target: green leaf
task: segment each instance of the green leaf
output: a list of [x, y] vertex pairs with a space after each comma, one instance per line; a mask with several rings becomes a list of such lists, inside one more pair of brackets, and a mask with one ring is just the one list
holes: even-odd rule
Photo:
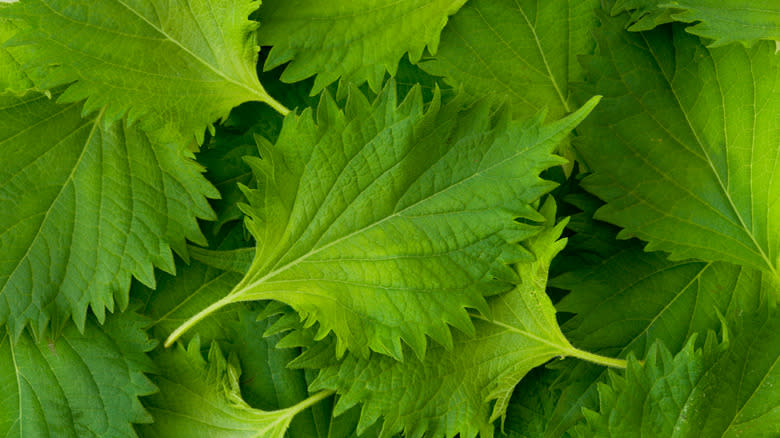
[[[19, 61], [16, 57], [13, 49], [5, 48], [4, 44], [18, 32], [18, 25], [10, 20], [0, 18], [0, 92], [10, 89], [15, 90], [25, 90], [32, 87], [32, 82], [23, 71]], [[0, 10], [5, 6], [0, 5]]]
[[292, 419], [301, 411], [330, 395], [327, 391], [319, 393], [289, 408], [273, 411], [264, 411], [252, 408], [242, 399], [238, 382], [241, 372], [235, 354], [225, 359], [216, 343], [211, 343], [207, 363], [201, 355], [199, 339], [195, 337], [186, 350], [179, 343], [175, 349], [160, 351], [155, 358], [161, 373], [151, 378], [161, 391], [143, 400], [145, 405], [154, 418], [154, 423], [138, 427], [144, 437], [168, 437], [179, 436], [212, 438], [223, 437], [283, 438]]
[[547, 368], [540, 367], [533, 370], [521, 380], [515, 389], [506, 410], [506, 420], [497, 426], [509, 438], [536, 438], [543, 437], [552, 414], [556, 407], [560, 393], [552, 389], [556, 374]]
[[237, 301], [273, 299], [289, 304], [311, 323], [320, 323], [320, 338], [333, 330], [339, 339], [339, 353], [349, 349], [365, 355], [369, 349], [401, 359], [401, 338], [421, 357], [425, 354], [427, 334], [444, 346], [452, 343], [448, 323], [469, 334], [474, 332], [465, 307], [488, 311], [483, 295], [508, 291], [516, 275], [505, 265], [530, 256], [515, 244], [538, 231], [538, 227], [513, 220], [518, 217], [534, 220], [542, 219], [530, 205], [552, 186], [538, 176], [542, 170], [562, 162], [551, 151], [596, 104], [596, 98], [570, 117], [542, 127], [540, 118], [527, 122], [510, 121], [505, 110], [494, 114], [494, 107], [486, 101], [463, 111], [458, 101], [440, 109], [437, 98], [425, 112], [417, 88], [398, 106], [392, 81], [372, 105], [354, 89], [343, 112], [325, 95], [313, 121], [311, 109], [287, 118], [276, 145], [262, 145], [264, 160], [250, 160], [260, 183], [258, 190], [248, 190], [247, 225], [259, 244], [251, 269], [231, 293], [180, 327], [168, 340], [168, 344], [204, 316], [225, 305]]
[[[263, 333], [277, 321], [276, 317], [257, 319], [263, 313], [242, 308], [239, 312], [239, 320], [229, 324], [230, 333], [228, 347], [231, 353], [235, 353], [240, 361], [242, 371], [240, 381], [242, 394], [245, 401], [252, 406], [264, 410], [273, 410], [291, 407], [309, 397], [307, 376], [304, 370], [290, 368], [286, 365], [301, 353], [298, 349], [278, 349], [274, 347], [282, 338], [282, 334], [260, 337]], [[326, 437], [330, 419], [331, 399], [330, 398], [307, 410], [296, 415], [290, 424], [288, 437]]]
[[584, 80], [584, 75], [575, 56], [594, 52], [595, 42], [590, 31], [598, 22], [595, 10], [600, 8], [599, 0], [576, 1], [506, 0], [471, 0], [452, 17], [442, 33], [438, 52], [434, 58], [421, 64], [422, 68], [432, 74], [439, 75], [455, 87], [461, 87], [471, 95], [479, 97], [489, 94], [504, 96], [511, 102], [514, 113], [520, 116], [530, 116], [547, 107], [551, 119], [556, 119], [570, 112], [575, 108], [569, 95], [569, 82]]
[[[241, 279], [242, 275], [234, 272], [223, 271], [192, 260], [189, 265], [177, 262], [177, 276], [161, 273], [155, 289], [151, 289], [139, 283], [134, 283], [131, 292], [134, 300], [141, 303], [144, 314], [152, 320], [149, 329], [156, 339], [165, 339], [178, 326], [205, 306], [229, 292], [236, 283]], [[227, 308], [215, 314], [200, 325], [197, 332], [201, 339], [212, 340], [229, 338], [229, 330], [227, 324], [236, 318], [236, 308]]]
[[631, 11], [631, 21], [628, 30], [641, 31], [652, 29], [659, 25], [674, 21], [689, 23], [698, 22], [694, 25], [689, 27], [685, 31], [713, 40], [709, 47], [715, 47], [737, 42], [749, 46], [760, 40], [780, 40], [780, 3], [770, 1], [757, 3], [750, 0], [685, 0], [679, 1], [657, 0], [617, 0], [612, 10], [613, 15], [626, 11]]
[[141, 131], [120, 122], [106, 129], [102, 122], [104, 111], [82, 120], [80, 104], [57, 105], [43, 94], [30, 92], [23, 96], [0, 94], [0, 149], [4, 158], [0, 171], [0, 280], [0, 322], [7, 323], [13, 336], [18, 336], [28, 322], [39, 335], [44, 332], [50, 320], [55, 331], [64, 325], [71, 314], [79, 327], [83, 329], [88, 306], [103, 321], [106, 309], [114, 311], [116, 302], [121, 310], [127, 306], [131, 275], [152, 288], [154, 284], [153, 265], [173, 273], [174, 266], [171, 248], [184, 255], [186, 251], [185, 239], [205, 243], [195, 218], [211, 218], [213, 214], [205, 198], [219, 196], [181, 145], [154, 143]]
[[[478, 317], [475, 323], [476, 336], [455, 335], [451, 350], [440, 346], [431, 347], [423, 362], [413, 357], [401, 363], [387, 356], [372, 356], [366, 359], [352, 354], [336, 365], [323, 369], [312, 385], [312, 390], [331, 389], [341, 394], [335, 409], [337, 414], [358, 403], [363, 403], [358, 433], [383, 415], [385, 421], [379, 436], [384, 437], [403, 431], [406, 437], [452, 437], [458, 434], [464, 438], [477, 436], [492, 437], [494, 428], [491, 421], [503, 417], [515, 386], [532, 369], [557, 356], [575, 356], [616, 366], [621, 365], [604, 358], [596, 358], [573, 347], [562, 334], [556, 320], [555, 309], [545, 292], [549, 266], [552, 259], [565, 245], [565, 240], [558, 240], [566, 222], [562, 222], [525, 242], [536, 257], [535, 261], [518, 264], [517, 269], [522, 282], [514, 291], [491, 298], [490, 303], [492, 318]], [[554, 207], [545, 211], [549, 220], [554, 220]]]
[[153, 366], [146, 354], [156, 344], [148, 339], [142, 329], [146, 321], [131, 313], [109, 316], [102, 327], [90, 319], [82, 334], [71, 324], [57, 340], [38, 343], [25, 331], [14, 344], [11, 334], [4, 329], [0, 347], [0, 385], [3, 389], [0, 399], [0, 434], [7, 437], [126, 437], [131, 438], [136, 436], [131, 423], [147, 423], [152, 420], [137, 398], [154, 392], [155, 388], [143, 374], [152, 370]]
[[367, 81], [373, 90], [379, 90], [386, 71], [395, 76], [400, 58], [407, 52], [412, 63], [416, 63], [421, 57], [426, 46], [431, 53], [436, 53], [441, 30], [447, 22], [448, 16], [454, 14], [467, 0], [406, 0], [401, 2], [389, 0], [374, 0], [323, 2], [308, 0], [266, 0], [260, 10], [261, 27], [258, 32], [260, 45], [273, 45], [264, 68], [271, 69], [290, 61], [281, 78], [285, 82], [295, 82], [317, 74], [311, 94], [317, 94], [328, 85], [340, 78], [357, 86]]
[[[176, 275], [157, 271], [157, 281], [154, 288], [148, 287], [137, 281], [133, 282], [130, 292], [131, 300], [150, 320], [147, 330], [157, 339], [165, 339], [177, 327], [205, 306], [229, 293], [232, 288], [242, 277], [246, 269], [238, 271], [228, 270], [221, 266], [204, 262], [199, 253], [229, 254], [240, 251], [254, 251], [246, 239], [246, 232], [240, 222], [234, 222], [228, 225], [220, 227], [220, 231], [210, 239], [210, 246], [214, 250], [193, 246], [188, 246], [189, 261], [176, 259]], [[232, 325], [237, 323], [242, 306], [228, 306], [203, 322], [198, 328], [197, 334], [202, 342], [209, 343], [214, 340], [223, 341], [233, 338]], [[215, 222], [204, 223], [204, 228], [217, 226]], [[251, 262], [251, 254], [245, 264], [247, 267]], [[189, 341], [192, 337], [186, 336], [184, 340]]]
[[24, 0], [0, 10], [0, 16], [24, 19], [30, 26], [11, 41], [16, 44], [34, 44], [35, 56], [27, 60], [26, 69], [46, 72], [38, 86], [47, 89], [72, 83], [59, 100], [64, 104], [86, 99], [85, 114], [105, 108], [105, 122], [109, 123], [127, 114], [131, 122], [141, 117], [151, 130], [170, 125], [187, 135], [203, 136], [204, 128], [242, 102], [253, 100], [263, 101], [286, 113], [286, 110], [268, 95], [259, 82], [255, 70], [258, 50], [255, 33], [258, 24], [247, 19], [260, 2], [245, 0], [180, 0], [161, 2], [141, 0], [104, 0], [97, 3], [76, 3], [66, 0]]
[[[281, 335], [266, 337], [260, 335], [275, 321], [274, 317], [257, 320], [258, 312], [246, 309], [244, 304], [228, 307], [204, 321], [198, 327], [197, 335], [200, 340], [217, 341], [231, 353], [236, 355], [242, 370], [240, 385], [244, 400], [252, 407], [264, 410], [273, 410], [292, 406], [308, 397], [307, 382], [303, 371], [286, 368], [286, 364], [295, 358], [299, 353], [292, 349], [277, 350], [273, 347], [281, 339]], [[224, 296], [241, 278], [242, 274], [222, 271], [194, 261], [189, 264], [177, 263], [178, 275], [174, 277], [166, 274], [160, 277], [156, 290], [151, 290], [136, 283], [132, 290], [133, 300], [142, 302], [144, 313], [152, 319], [149, 329], [158, 339], [164, 339], [183, 321], [211, 302]], [[317, 417], [318, 424], [308, 410], [294, 417], [289, 429], [290, 436], [318, 437], [318, 429], [326, 429], [330, 415], [326, 412]], [[218, 247], [234, 247], [237, 240], [234, 234], [219, 243]]]
[[[630, 352], [643, 357], [655, 341], [660, 341], [677, 352], [692, 335], [718, 329], [721, 323], [719, 314], [732, 318], [748, 307], [754, 307], [772, 290], [767, 276], [758, 271], [721, 262], [704, 262], [692, 260], [674, 262], [667, 259], [664, 253], [644, 253], [638, 245], [634, 244], [604, 260], [592, 268], [570, 273], [551, 281], [554, 286], [571, 290], [556, 306], [559, 311], [576, 314], [562, 325], [563, 332], [572, 343], [583, 349], [612, 357], [626, 358]], [[566, 361], [555, 367], [561, 369], [552, 388], [561, 392], [547, 426], [545, 437], [559, 437], [582, 417], [581, 408], [595, 406], [597, 384], [606, 377], [604, 368], [577, 361]]]
[[717, 346], [714, 337], [709, 337], [703, 349], [695, 349], [692, 341], [674, 358], [665, 348], [652, 348], [643, 365], [631, 358], [625, 376], [611, 375], [610, 384], [599, 386], [600, 402], [599, 412], [587, 411], [588, 426], [580, 428], [581, 436], [645, 437], [650, 436], [699, 437], [703, 436], [734, 437], [746, 436], [767, 437], [780, 435], [780, 392], [775, 387], [780, 378], [780, 319], [777, 312], [764, 309], [758, 312], [746, 313], [739, 326], [723, 345]]
[[780, 244], [780, 179], [773, 177], [780, 172], [780, 58], [774, 54], [774, 43], [760, 43], [749, 49], [736, 45], [713, 49], [702, 46], [699, 38], [685, 33], [679, 25], [639, 34], [624, 32], [619, 20], [606, 19], [599, 41], [599, 56], [584, 58], [590, 75], [583, 97], [595, 92], [605, 95], [605, 101], [578, 130], [582, 137], [576, 148], [594, 173], [584, 181], [584, 187], [608, 202], [595, 216], [623, 227], [620, 238], [638, 237], [649, 242], [647, 250], [667, 250], [675, 261], [690, 258], [726, 261], [769, 271], [779, 278]]

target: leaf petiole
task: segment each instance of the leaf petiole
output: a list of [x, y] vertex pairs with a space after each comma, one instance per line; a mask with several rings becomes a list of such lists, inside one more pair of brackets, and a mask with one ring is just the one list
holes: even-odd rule
[[627, 365], [627, 361], [623, 359], [612, 358], [599, 355], [574, 348], [567, 351], [567, 356], [574, 357], [593, 363], [609, 367], [622, 369], [626, 369]]
[[174, 330], [165, 341], [164, 345], [165, 349], [169, 347], [187, 331], [195, 325], [207, 317], [221, 308], [234, 302], [232, 293], [223, 298], [213, 303], [190, 318]]

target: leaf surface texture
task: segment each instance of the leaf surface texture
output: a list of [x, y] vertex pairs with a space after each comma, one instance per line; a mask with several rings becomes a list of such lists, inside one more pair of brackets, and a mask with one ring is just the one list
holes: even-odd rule
[[242, 372], [235, 355], [225, 358], [215, 342], [211, 344], [207, 361], [201, 356], [199, 339], [195, 338], [186, 350], [179, 344], [176, 348], [160, 352], [156, 357], [156, 362], [160, 365], [161, 373], [151, 378], [161, 390], [144, 401], [147, 408], [154, 417], [154, 423], [139, 427], [143, 436], [165, 438], [175, 436], [214, 438], [220, 437], [283, 438], [291, 421], [296, 414], [322, 398], [322, 394], [308, 399], [287, 409], [267, 411], [252, 408], [242, 398], [238, 380]]
[[539, 119], [521, 123], [510, 121], [505, 110], [493, 115], [494, 107], [486, 102], [463, 110], [458, 102], [440, 108], [437, 100], [424, 112], [418, 88], [398, 105], [392, 82], [373, 104], [354, 90], [343, 112], [326, 96], [318, 108], [316, 124], [309, 110], [298, 116], [288, 116], [276, 145], [264, 144], [261, 154], [266, 160], [252, 160], [260, 188], [245, 191], [249, 200], [247, 225], [259, 244], [250, 270], [233, 292], [205, 312], [235, 301], [274, 299], [290, 304], [311, 322], [319, 322], [322, 337], [332, 330], [338, 336], [340, 353], [348, 348], [365, 355], [369, 349], [401, 359], [403, 339], [420, 358], [424, 355], [427, 335], [447, 346], [450, 342], [448, 323], [467, 333], [474, 332], [465, 307], [488, 312], [484, 296], [509, 290], [516, 276], [505, 264], [531, 257], [516, 243], [539, 231], [537, 226], [516, 221], [517, 216], [533, 220], [544, 219], [529, 205], [552, 187], [538, 176], [543, 169], [562, 162], [551, 151], [596, 103], [596, 99], [566, 119], [542, 127]]
[[775, 44], [761, 43], [747, 49], [740, 45], [706, 49], [696, 37], [685, 33], [679, 25], [639, 34], [623, 32], [618, 20], [606, 20], [599, 41], [599, 56], [584, 58], [590, 74], [584, 97], [596, 91], [605, 96], [605, 102], [577, 131], [584, 136], [576, 148], [595, 173], [584, 181], [584, 186], [608, 203], [595, 216], [625, 228], [618, 237], [636, 237], [649, 242], [647, 250], [667, 250], [674, 259], [698, 258], [705, 260], [720, 260], [766, 270], [777, 276], [780, 257], [780, 180], [776, 176], [780, 171], [780, 58], [773, 56]]
[[249, 100], [274, 102], [259, 83], [255, 70], [258, 49], [254, 32], [258, 24], [247, 19], [260, 3], [246, 0], [179, 0], [171, 1], [131, 0], [108, 0], [97, 2], [73, 2], [66, 0], [25, 0], [0, 10], [0, 16], [23, 19], [29, 26], [13, 40], [17, 44], [33, 44], [36, 56], [26, 60], [25, 69], [44, 72], [44, 77], [37, 86], [46, 89], [71, 84], [59, 100], [66, 103], [86, 99], [85, 113], [106, 108], [106, 121], [111, 122], [127, 114], [131, 121], [142, 118], [146, 126], [155, 129], [172, 127], [185, 135], [202, 137], [206, 126], [228, 113], [232, 107]]
[[319, 93], [323, 88], [340, 78], [357, 85], [368, 82], [372, 89], [379, 90], [386, 72], [395, 75], [401, 58], [406, 52], [413, 63], [420, 59], [426, 47], [434, 54], [437, 49], [441, 30], [447, 22], [448, 16], [456, 12], [467, 0], [376, 0], [321, 2], [310, 0], [266, 0], [260, 10], [261, 27], [258, 34], [260, 44], [273, 46], [264, 68], [271, 69], [290, 61], [282, 76], [284, 82], [295, 82], [317, 74], [312, 93]]
[[661, 24], [676, 21], [696, 24], [687, 28], [687, 32], [712, 40], [710, 46], [720, 46], [735, 42], [740, 42], [745, 45], [751, 45], [759, 40], [780, 40], [780, 3], [772, 1], [757, 2], [749, 0], [685, 0], [679, 1], [657, 0], [617, 0], [613, 8], [613, 14], [630, 11], [631, 17], [630, 30], [641, 31], [652, 29]]
[[512, 104], [513, 111], [519, 116], [531, 116], [546, 107], [552, 120], [567, 114], [574, 108], [569, 92], [569, 82], [584, 80], [582, 69], [576, 58], [577, 54], [592, 53], [596, 43], [590, 29], [598, 22], [596, 12], [601, 7], [598, 0], [579, 1], [499, 0], [472, 0], [462, 7], [449, 21], [443, 32], [436, 56], [420, 64], [429, 73], [442, 76], [455, 87], [461, 87], [474, 96], [493, 94], [506, 97]]
[[[624, 358], [632, 353], [643, 357], [655, 341], [663, 342], [670, 350], [678, 351], [684, 347], [686, 340], [695, 334], [719, 329], [721, 322], [719, 314], [731, 319], [750, 306], [755, 307], [763, 296], [771, 292], [768, 280], [770, 276], [757, 270], [736, 266], [723, 262], [703, 262], [694, 260], [670, 261], [663, 252], [644, 253], [636, 242], [593, 267], [570, 273], [552, 280], [553, 285], [571, 292], [555, 305], [559, 311], [576, 314], [562, 325], [563, 333], [579, 348], [603, 355]], [[597, 386], [608, 375], [604, 368], [580, 361], [568, 360], [554, 366], [555, 381], [549, 386], [559, 394], [548, 421], [544, 436], [551, 437], [560, 436], [577, 421], [582, 418], [581, 407], [594, 408], [597, 402]]]
[[530, 239], [527, 243], [536, 256], [536, 261], [517, 265], [522, 284], [508, 293], [490, 299], [492, 319], [480, 319], [475, 322], [476, 336], [455, 335], [452, 348], [432, 347], [423, 362], [413, 358], [400, 362], [388, 357], [372, 357], [366, 360], [352, 354], [336, 365], [323, 369], [313, 385], [314, 389], [334, 389], [341, 395], [336, 408], [337, 413], [357, 403], [364, 403], [358, 432], [384, 415], [384, 422], [380, 437], [386, 437], [402, 431], [406, 437], [452, 437], [457, 435], [465, 438], [493, 436], [492, 421], [503, 416], [515, 385], [532, 369], [555, 357], [573, 354], [575, 350], [562, 334], [556, 320], [554, 307], [545, 293], [545, 289], [550, 261], [565, 244], [565, 240], [558, 240], [565, 222]]
[[144, 320], [131, 313], [108, 316], [105, 325], [99, 326], [91, 318], [81, 334], [74, 325], [69, 326], [57, 340], [37, 342], [26, 332], [14, 343], [10, 334], [5, 329], [0, 344], [0, 386], [3, 390], [0, 396], [0, 432], [3, 436], [27, 438], [48, 437], [78, 438], [87, 437], [137, 437], [131, 423], [147, 423], [152, 420], [137, 398], [152, 393], [156, 388], [143, 373], [153, 370], [153, 365], [145, 353], [156, 345], [143, 332]]
[[172, 273], [174, 267], [171, 247], [181, 254], [186, 254], [185, 239], [204, 242], [195, 218], [210, 218], [213, 214], [205, 198], [218, 196], [215, 190], [200, 174], [201, 168], [188, 157], [182, 145], [154, 143], [143, 131], [119, 122], [107, 128], [102, 125], [103, 112], [81, 119], [81, 104], [58, 105], [43, 94], [31, 91], [20, 97], [14, 94], [0, 95], [0, 148], [5, 156], [0, 171], [0, 246], [3, 255], [0, 261], [0, 321], [7, 322], [15, 337], [29, 323], [41, 334], [51, 319], [56, 330], [71, 316], [81, 328], [89, 306], [102, 322], [106, 309], [114, 311], [116, 301], [121, 309], [127, 306], [131, 275], [150, 287], [154, 284], [153, 265]]
[[780, 393], [774, 388], [780, 377], [780, 338], [780, 319], [775, 312], [764, 310], [746, 313], [736, 331], [723, 345], [717, 346], [713, 336], [709, 338], [702, 349], [695, 349], [692, 341], [675, 357], [663, 348], [651, 348], [643, 367], [637, 360], [631, 360], [625, 377], [612, 374], [609, 385], [601, 385], [599, 389], [600, 401], [599, 412], [587, 411], [588, 427], [579, 429], [582, 436], [642, 437], [647, 436], [689, 437], [710, 436], [734, 437], [745, 436], [773, 436], [780, 433]]

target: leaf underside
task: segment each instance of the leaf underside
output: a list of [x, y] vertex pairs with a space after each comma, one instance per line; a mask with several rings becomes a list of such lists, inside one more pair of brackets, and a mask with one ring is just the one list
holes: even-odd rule
[[3, 256], [0, 262], [0, 322], [7, 323], [13, 336], [18, 336], [29, 322], [39, 335], [45, 331], [50, 320], [55, 331], [66, 323], [71, 314], [79, 327], [84, 327], [88, 306], [103, 321], [106, 309], [114, 311], [116, 302], [121, 310], [127, 306], [131, 275], [150, 287], [154, 285], [153, 265], [173, 273], [174, 267], [171, 247], [180, 254], [186, 254], [185, 239], [205, 243], [195, 218], [211, 218], [213, 214], [205, 198], [219, 196], [202, 176], [200, 167], [185, 155], [182, 145], [153, 143], [142, 131], [119, 122], [106, 129], [101, 122], [102, 112], [82, 120], [80, 104], [58, 105], [41, 93], [30, 92], [21, 97], [11, 94], [0, 95], [0, 149], [5, 157], [0, 168], [0, 246]]

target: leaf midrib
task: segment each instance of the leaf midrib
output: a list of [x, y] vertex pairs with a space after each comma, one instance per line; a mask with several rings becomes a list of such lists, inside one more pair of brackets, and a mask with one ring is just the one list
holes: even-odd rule
[[[150, 21], [150, 20], [121, 0], [114, 0], [128, 11], [143, 21], [151, 28], [195, 60], [203, 65], [227, 82], [231, 83], [250, 92], [252, 96], [256, 97], [263, 101], [266, 99], [265, 94], [254, 88], [250, 87], [246, 84], [238, 81], [228, 76], [224, 73], [190, 50], [186, 46]], [[73, 21], [70, 17], [68, 17], [44, 3], [49, 10], [56, 15], [68, 20]]]
[[[549, 64], [544, 50], [541, 45], [541, 42], [537, 34], [535, 25], [533, 25], [517, 0], [515, 0], [515, 4], [518, 10], [521, 14], [526, 22], [533, 35], [535, 44], [542, 59], [549, 78], [555, 90], [556, 94], [560, 100], [564, 109], [568, 113], [571, 111], [567, 102], [563, 95]], [[567, 40], [570, 46], [570, 36]]]
[[95, 119], [86, 121], [86, 123], [80, 123], [69, 136], [78, 131], [91, 122], [92, 126], [79, 156], [73, 166], [71, 171], [62, 184], [59, 190], [53, 199], [49, 207], [46, 211], [39, 227], [29, 244], [27, 249], [22, 257], [20, 257], [18, 262], [8, 276], [8, 280], [0, 290], [0, 295], [3, 295], [7, 286], [11, 283], [11, 279], [14, 277], [24, 261], [28, 259], [33, 248], [41, 236], [54, 205], [58, 202], [64, 191], [73, 181], [78, 169], [79, 169], [89, 147], [105, 112], [105, 106]]
[[308, 258], [342, 242], [354, 236], [374, 228], [394, 218], [399, 217], [406, 211], [411, 209], [462, 184], [487, 172], [507, 162], [532, 151], [534, 147], [544, 143], [548, 138], [538, 139], [535, 145], [521, 150], [514, 154], [485, 168], [480, 170], [457, 182], [449, 185], [444, 189], [434, 193], [413, 203], [394, 213], [351, 232], [319, 248], [311, 250], [286, 264], [269, 272], [258, 279], [250, 282], [245, 285], [241, 281], [229, 296], [237, 296], [253, 288], [258, 286], [270, 278]]
[[[19, 436], [24, 438], [23, 427], [24, 422], [23, 417], [23, 405], [22, 390], [20, 376], [21, 373], [17, 362], [16, 357], [13, 340], [10, 338], [7, 329], [1, 341], [0, 339], [0, 346], [5, 342], [8, 342], [12, 360], [14, 366], [16, 382], [17, 382], [19, 413], [18, 419], [19, 423]], [[9, 434], [12, 429], [13, 428], [9, 428]]]
[[[682, 103], [672, 80], [661, 66], [658, 56], [654, 49], [653, 45], [649, 42], [645, 33], [639, 33], [659, 70], [662, 74], [674, 98], [681, 113], [684, 115], [686, 124], [696, 140], [697, 145], [703, 155], [708, 166], [718, 182], [718, 187], [722, 193], [739, 222], [739, 224], [745, 234], [749, 238], [758, 254], [762, 259], [768, 269], [775, 277], [780, 278], [780, 274], [762, 247], [757, 240], [752, 230], [748, 228], [742, 214], [737, 208], [731, 195], [724, 184], [720, 174], [716, 169], [696, 129], [691, 121], [688, 113]], [[706, 50], [713, 63], [716, 80], [719, 79], [716, 63], [712, 57], [711, 50]], [[751, 199], [751, 206], [753, 205], [752, 178], [751, 179], [751, 191], [750, 195]], [[719, 94], [723, 97], [723, 93], [718, 80], [719, 88]], [[753, 81], [753, 95], [755, 95], [755, 81]], [[751, 143], [751, 155], [754, 151], [754, 145]], [[756, 118], [754, 113], [752, 119], [754, 123]], [[724, 130], [728, 128], [724, 122]]]

